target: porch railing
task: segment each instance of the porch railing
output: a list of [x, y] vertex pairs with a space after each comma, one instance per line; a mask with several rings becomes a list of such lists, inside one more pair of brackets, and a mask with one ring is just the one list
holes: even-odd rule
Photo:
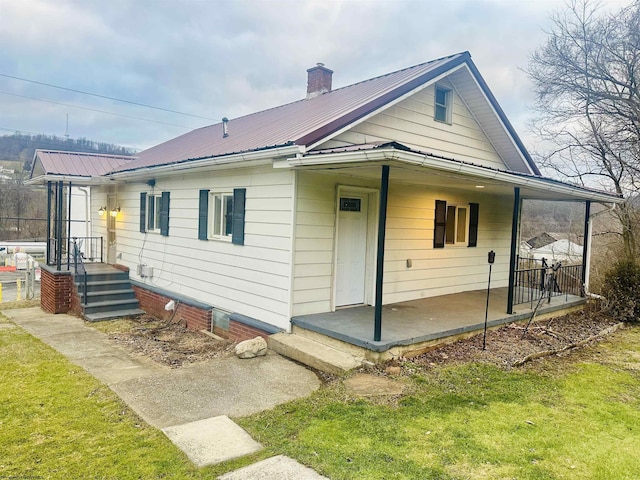
[[47, 244], [47, 265], [57, 265], [57, 253], [60, 248], [60, 253], [61, 265], [65, 265], [68, 270], [75, 264], [75, 256], [76, 250], [84, 262], [98, 262], [102, 263], [104, 258], [103, 253], [103, 237], [74, 237], [68, 238], [64, 237], [61, 239], [53, 238], [49, 238]]
[[515, 276], [513, 301], [514, 305], [530, 303], [531, 309], [541, 297], [545, 297], [549, 303], [553, 297], [564, 296], [568, 298], [568, 295], [583, 296], [582, 264], [567, 265], [555, 264], [550, 266], [545, 259], [518, 258]]

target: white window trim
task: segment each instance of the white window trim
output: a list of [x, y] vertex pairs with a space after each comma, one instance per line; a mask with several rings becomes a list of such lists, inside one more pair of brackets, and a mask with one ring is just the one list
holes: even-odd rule
[[[434, 87], [434, 119], [436, 122], [448, 124], [450, 125], [452, 122], [452, 105], [453, 89], [437, 84]], [[446, 91], [446, 104], [444, 105], [445, 109], [445, 120], [438, 119], [436, 113], [436, 109], [439, 104], [436, 103], [438, 90]]]
[[[447, 221], [446, 225], [448, 226], [449, 218], [449, 207], [455, 207], [454, 230], [454, 241], [449, 243], [447, 235], [447, 229], [445, 225], [445, 247], [464, 247], [468, 246], [469, 237], [470, 217], [470, 211], [471, 209], [469, 204], [447, 204]], [[464, 238], [461, 242], [457, 240], [458, 234], [458, 221], [459, 209], [466, 209], [465, 233]]]
[[[231, 198], [231, 202], [233, 202], [233, 191], [209, 191], [208, 226], [208, 239], [227, 242], [231, 243], [233, 235], [233, 218], [229, 219], [231, 223], [230, 234], [215, 234], [215, 225], [216, 205], [215, 201], [217, 197], [223, 197], [227, 196]], [[224, 216], [224, 202], [221, 202], [221, 220]], [[221, 231], [224, 226], [224, 222], [221, 226]]]
[[[160, 234], [161, 231], [160, 226], [160, 205], [163, 194], [149, 193], [147, 195], [147, 205], [145, 215], [145, 225], [147, 233], [153, 233]], [[154, 221], [154, 227], [152, 228], [149, 227], [149, 218], [151, 210], [150, 206], [153, 201]], [[156, 203], [156, 199], [158, 200]]]

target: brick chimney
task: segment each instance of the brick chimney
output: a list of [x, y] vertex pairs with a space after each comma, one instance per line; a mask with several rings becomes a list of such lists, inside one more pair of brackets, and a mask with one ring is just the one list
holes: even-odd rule
[[332, 77], [333, 71], [325, 67], [323, 63], [317, 63], [317, 65], [311, 68], [307, 69], [308, 76], [307, 91], [307, 99], [313, 98], [321, 94], [331, 91], [332, 85]]

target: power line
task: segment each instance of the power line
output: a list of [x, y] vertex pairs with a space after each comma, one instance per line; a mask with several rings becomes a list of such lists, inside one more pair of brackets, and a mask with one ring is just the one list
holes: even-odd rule
[[60, 86], [38, 81], [15, 76], [0, 73], [0, 76], [13, 79], [31, 83], [49, 87], [96, 97], [144, 107], [181, 115], [216, 121], [213, 118], [196, 115], [150, 105], [103, 95]]
[[193, 128], [187, 126], [164, 122], [138, 117], [120, 114], [112, 112], [69, 104], [54, 101], [50, 100], [33, 97], [0, 91], [0, 95], [1, 94], [38, 101], [80, 109], [126, 118], [172, 126], [174, 126], [190, 130]]

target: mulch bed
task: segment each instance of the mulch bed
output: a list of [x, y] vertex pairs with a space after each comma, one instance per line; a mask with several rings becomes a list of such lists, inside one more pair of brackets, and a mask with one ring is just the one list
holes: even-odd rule
[[187, 329], [185, 325], [181, 323], [162, 321], [149, 315], [145, 315], [135, 319], [132, 328], [128, 331], [109, 334], [109, 338], [128, 350], [145, 356], [157, 362], [174, 368], [208, 359], [225, 357], [233, 354], [235, 343], [217, 339], [201, 332]]
[[509, 368], [521, 365], [524, 360], [533, 359], [542, 354], [551, 354], [564, 351], [581, 345], [589, 339], [597, 340], [600, 333], [607, 332], [620, 322], [593, 308], [586, 308], [585, 311], [532, 323], [525, 334], [526, 323], [514, 323], [487, 332], [486, 349], [483, 350], [483, 333], [449, 344], [440, 346], [411, 359], [413, 363], [427, 367], [444, 364], [463, 363], [476, 361], [490, 363]]

